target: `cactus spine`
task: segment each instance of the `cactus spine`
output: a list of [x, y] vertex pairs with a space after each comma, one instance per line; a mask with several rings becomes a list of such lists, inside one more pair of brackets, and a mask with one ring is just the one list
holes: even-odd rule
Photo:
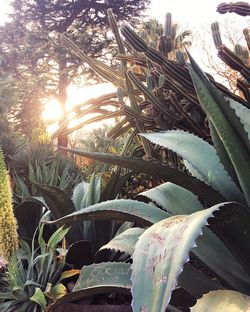
[[13, 253], [13, 252], [17, 250], [18, 246], [18, 242], [17, 225], [13, 210], [12, 201], [12, 195], [9, 175], [5, 166], [3, 153], [0, 147], [0, 256], [1, 256], [8, 261]]

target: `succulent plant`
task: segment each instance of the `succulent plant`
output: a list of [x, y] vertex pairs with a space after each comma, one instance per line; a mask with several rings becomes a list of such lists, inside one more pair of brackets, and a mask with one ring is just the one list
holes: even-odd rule
[[12, 202], [12, 192], [10, 183], [10, 179], [9, 175], [5, 166], [3, 153], [0, 147], [0, 255], [7, 260], [9, 260], [14, 252], [17, 250], [18, 246], [17, 223], [14, 214]]

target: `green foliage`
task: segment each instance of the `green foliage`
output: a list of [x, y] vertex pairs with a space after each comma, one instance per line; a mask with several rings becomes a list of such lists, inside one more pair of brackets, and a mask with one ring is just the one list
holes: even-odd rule
[[[60, 278], [65, 265], [65, 259], [64, 250], [58, 248], [68, 230], [69, 229], [60, 228], [52, 235], [47, 243], [42, 238], [44, 227], [44, 225], [40, 225], [36, 236], [36, 232], [34, 235], [31, 248], [29, 246], [24, 240], [20, 242], [20, 248], [12, 257], [8, 266], [6, 275], [3, 279], [5, 287], [1, 291], [0, 297], [1, 301], [0, 305], [1, 311], [13, 311], [15, 309], [21, 312], [30, 311], [35, 311], [39, 312], [45, 311], [48, 304], [59, 299], [61, 295], [58, 291], [58, 287], [64, 290], [64, 295], [67, 292], [65, 287], [60, 282]], [[38, 239], [38, 249], [34, 244], [38, 237]]]
[[16, 195], [25, 197], [30, 196], [39, 196], [41, 195], [32, 182], [49, 185], [50, 186], [56, 186], [63, 190], [71, 193], [73, 189], [81, 179], [81, 174], [75, 163], [72, 159], [67, 158], [55, 151], [53, 145], [50, 143], [45, 143], [41, 142], [37, 143], [33, 142], [25, 142], [19, 148], [10, 155], [8, 164], [12, 176], [15, 182], [14, 188], [14, 192]]

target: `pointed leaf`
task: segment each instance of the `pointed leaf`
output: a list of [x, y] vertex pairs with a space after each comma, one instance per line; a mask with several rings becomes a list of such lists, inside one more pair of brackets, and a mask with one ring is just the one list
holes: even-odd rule
[[200, 271], [192, 266], [191, 264], [187, 263], [184, 266], [183, 270], [178, 279], [178, 285], [179, 285], [186, 290], [196, 298], [199, 298], [204, 294], [212, 290], [224, 289], [224, 287], [217, 281], [211, 278], [204, 274]]
[[197, 244], [197, 248], [193, 249], [192, 252], [193, 253], [214, 272], [220, 281], [229, 288], [237, 289], [243, 292], [248, 292], [250, 288], [250, 281], [248, 276], [243, 268], [221, 240], [208, 228], [203, 228], [203, 235], [199, 237], [196, 242]]
[[248, 140], [250, 140], [250, 109], [244, 106], [238, 102], [232, 99], [228, 98], [227, 99], [229, 102], [229, 104], [239, 118], [244, 127], [245, 130], [248, 136]]
[[193, 81], [199, 100], [209, 119], [212, 123], [221, 139], [233, 165], [241, 187], [249, 207], [250, 205], [250, 169], [249, 165], [250, 161], [250, 142], [243, 126], [239, 119], [236, 115], [234, 110], [230, 106], [228, 102], [224, 97], [221, 92], [216, 89], [191, 57], [190, 56], [191, 65], [189, 67], [189, 71]]
[[59, 243], [60, 242], [64, 239], [69, 230], [69, 228], [65, 228], [61, 227], [58, 229], [57, 229], [49, 239], [49, 240], [47, 244], [47, 249], [52, 251], [56, 248]]
[[170, 182], [165, 183], [160, 185], [156, 187], [141, 193], [138, 196], [139, 199], [142, 196], [148, 198], [154, 202], [159, 205], [172, 215], [185, 214], [190, 214], [197, 211], [205, 209], [201, 204], [198, 199], [194, 194], [187, 190], [177, 185]]
[[[244, 197], [223, 167], [221, 163], [214, 147], [193, 134], [186, 132], [177, 130], [175, 131], [170, 131], [158, 133], [140, 134], [144, 137], [147, 138], [152, 142], [160, 145], [172, 150], [178, 154], [196, 170], [197, 170], [199, 175], [197, 178], [201, 176], [204, 181], [222, 194], [226, 199], [243, 203], [245, 202]], [[196, 175], [196, 172], [191, 172], [191, 174]]]
[[46, 185], [42, 185], [34, 182], [32, 182], [40, 192], [42, 195], [47, 205], [51, 211], [54, 218], [59, 218], [75, 211], [75, 208], [73, 203], [71, 199], [67, 194], [67, 193], [57, 187], [50, 186]]
[[142, 159], [132, 158], [133, 157], [116, 156], [108, 154], [100, 153], [91, 153], [77, 150], [73, 150], [61, 147], [62, 150], [66, 150], [74, 154], [104, 162], [124, 167], [130, 169], [134, 171], [143, 173], [160, 178], [184, 187], [195, 194], [208, 203], [208, 205], [213, 205], [226, 200], [219, 193], [203, 182], [191, 176], [172, 168], [155, 161], [146, 161]]
[[83, 208], [81, 204], [85, 194], [88, 192], [89, 187], [89, 183], [83, 181], [76, 185], [76, 186], [73, 191], [72, 200], [77, 211], [78, 210], [82, 208]]
[[93, 257], [92, 252], [91, 245], [89, 241], [78, 241], [71, 245], [68, 250], [66, 257], [66, 263], [70, 265], [73, 265], [74, 269], [80, 269], [85, 265], [89, 265], [94, 262], [93, 261]]
[[101, 197], [100, 201], [112, 200], [116, 198], [118, 194], [121, 190], [132, 174], [132, 172], [130, 172], [124, 175], [120, 176], [120, 170], [121, 172], [120, 168], [115, 174], [115, 175], [110, 178], [106, 184], [103, 190], [102, 189]]
[[188, 259], [188, 253], [195, 245], [195, 241], [198, 236], [202, 234], [201, 228], [207, 223], [207, 219], [212, 216], [213, 212], [219, 208], [219, 204], [208, 209], [194, 213], [190, 215], [181, 215], [168, 218], [153, 225], [142, 234], [137, 242], [133, 256], [132, 273], [132, 291], [133, 299], [132, 303], [133, 311], [138, 312], [143, 310], [154, 312], [165, 312], [167, 306], [171, 298], [171, 294], [177, 283], [178, 277]]
[[249, 246], [250, 236], [249, 228], [250, 220], [250, 214], [248, 210], [244, 207], [236, 203], [228, 203], [219, 211], [214, 213], [215, 218], [211, 219], [209, 223], [210, 227], [217, 236], [221, 239], [237, 260], [242, 266], [250, 277], [250, 270], [249, 266], [250, 260], [250, 244]]
[[98, 220], [103, 219], [112, 220], [131, 221], [136, 223], [142, 226], [147, 226], [159, 221], [169, 216], [168, 213], [161, 210], [153, 206], [133, 200], [113, 200], [101, 203], [85, 208], [66, 216], [61, 218], [54, 221], [48, 221], [45, 223], [52, 224], [68, 224], [88, 220]]
[[30, 240], [31, 241], [35, 232], [35, 231], [38, 226], [44, 210], [44, 204], [40, 201], [32, 198], [28, 198], [23, 202], [15, 207], [15, 211], [14, 212], [19, 226], [18, 227], [18, 233], [21, 238]]
[[235, 171], [231, 161], [226, 150], [224, 145], [221, 140], [216, 130], [211, 122], [209, 122], [210, 136], [211, 134], [212, 141], [220, 160], [223, 165], [225, 169], [228, 173], [237, 186], [239, 187], [239, 182]]
[[[46, 185], [42, 185], [34, 182], [33, 183], [36, 187], [41, 193], [54, 218], [58, 219], [73, 212], [75, 212], [75, 207], [71, 199], [67, 194], [67, 193], [60, 189], [56, 187]], [[79, 225], [75, 225], [70, 228], [70, 230], [67, 234], [67, 240], [70, 244], [74, 242], [82, 239], [81, 230], [80, 226]]]
[[75, 276], [80, 274], [80, 270], [78, 269], [73, 269], [69, 270], [63, 271], [59, 280], [60, 281], [64, 279], [66, 279], [70, 277]]
[[118, 251], [126, 253], [130, 255], [132, 255], [134, 251], [134, 248], [138, 239], [140, 236], [145, 230], [140, 228], [131, 228], [116, 236], [108, 243], [100, 248], [95, 257], [95, 262], [100, 262], [100, 260], [107, 251], [107, 250]]

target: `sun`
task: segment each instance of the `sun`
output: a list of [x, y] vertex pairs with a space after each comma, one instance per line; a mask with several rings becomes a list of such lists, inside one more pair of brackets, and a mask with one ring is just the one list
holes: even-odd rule
[[62, 117], [63, 113], [59, 102], [55, 99], [49, 99], [45, 104], [45, 108], [42, 114], [42, 118], [49, 123], [53, 121], [57, 121]]
[[[72, 85], [67, 88], [67, 95], [68, 99], [66, 105], [66, 110], [69, 111], [75, 106], [85, 102], [90, 99], [115, 91], [115, 87], [109, 83], [103, 83], [95, 85], [88, 86], [81, 88], [77, 88], [76, 86]], [[51, 134], [57, 130], [58, 126], [58, 122], [63, 116], [63, 112], [59, 102], [55, 99], [49, 99], [44, 106], [44, 110], [42, 114], [42, 118], [47, 124], [47, 131]], [[99, 122], [91, 124], [85, 126], [84, 129], [89, 131], [93, 129], [101, 126], [104, 122]], [[71, 123], [69, 124], [69, 128], [76, 126], [77, 122], [73, 117]], [[105, 121], [105, 124], [112, 124], [114, 121]]]

